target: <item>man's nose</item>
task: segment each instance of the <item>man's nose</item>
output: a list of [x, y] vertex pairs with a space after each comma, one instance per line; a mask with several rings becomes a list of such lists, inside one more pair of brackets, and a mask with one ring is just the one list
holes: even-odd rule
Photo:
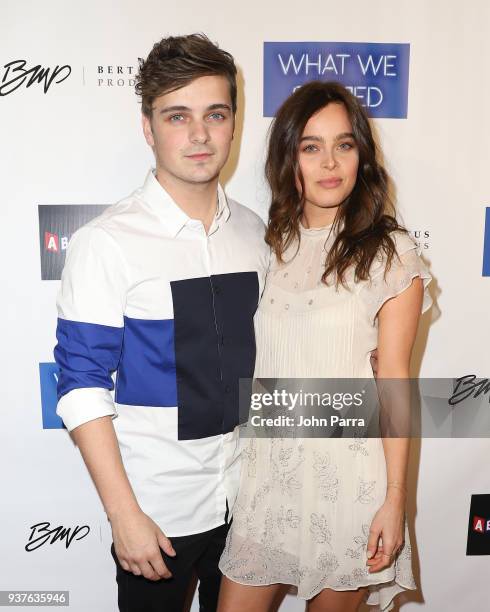
[[206, 143], [209, 139], [209, 132], [206, 125], [203, 122], [198, 121], [191, 123], [190, 132], [190, 138], [191, 142], [198, 143]]

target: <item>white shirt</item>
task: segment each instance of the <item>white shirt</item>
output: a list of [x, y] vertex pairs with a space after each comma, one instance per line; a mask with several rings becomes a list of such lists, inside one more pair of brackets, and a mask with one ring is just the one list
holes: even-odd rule
[[[111, 414], [126, 471], [141, 509], [150, 516], [169, 537], [203, 532], [223, 524], [227, 501], [231, 511], [236, 497], [239, 472], [238, 404], [238, 380], [253, 376], [255, 353], [253, 318], [262, 291], [269, 261], [269, 249], [264, 241], [264, 224], [254, 212], [227, 198], [219, 185], [217, 213], [207, 235], [201, 221], [190, 219], [162, 188], [151, 171], [142, 187], [73, 234], [68, 248], [57, 305], [59, 313], [55, 357], [60, 369], [57, 412], [69, 431], [93, 419]], [[114, 397], [112, 376], [117, 371]]]

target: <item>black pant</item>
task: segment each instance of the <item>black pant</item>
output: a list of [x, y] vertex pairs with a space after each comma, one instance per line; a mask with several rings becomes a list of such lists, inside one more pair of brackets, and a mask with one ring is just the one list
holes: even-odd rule
[[177, 555], [173, 558], [167, 556], [160, 548], [165, 563], [173, 576], [169, 579], [161, 579], [155, 582], [147, 579], [143, 576], [137, 576], [121, 567], [112, 543], [111, 552], [117, 567], [116, 579], [118, 586], [118, 603], [120, 612], [182, 612], [189, 586], [195, 572], [199, 581], [199, 592], [200, 612], [216, 612], [221, 576], [218, 566], [219, 559], [223, 550], [229, 525], [224, 525], [203, 533], [186, 536], [170, 538]]

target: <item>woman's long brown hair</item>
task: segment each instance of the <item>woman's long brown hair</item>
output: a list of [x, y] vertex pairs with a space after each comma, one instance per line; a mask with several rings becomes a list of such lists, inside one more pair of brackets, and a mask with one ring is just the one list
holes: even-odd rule
[[[345, 284], [347, 270], [353, 266], [355, 282], [369, 279], [369, 271], [376, 256], [382, 251], [386, 254], [388, 270], [395, 253], [395, 243], [390, 233], [395, 230], [406, 232], [396, 220], [394, 206], [389, 194], [389, 178], [380, 160], [367, 114], [358, 99], [339, 83], [312, 81], [300, 87], [284, 102], [278, 111], [271, 127], [266, 164], [266, 175], [272, 194], [266, 241], [273, 249], [279, 261], [283, 261], [283, 253], [295, 240], [300, 241], [300, 219], [303, 211], [305, 187], [298, 163], [299, 144], [306, 124], [312, 115], [331, 103], [342, 103], [348, 114], [359, 155], [359, 168], [354, 189], [338, 210], [334, 224], [338, 232], [326, 258], [322, 280], [325, 284], [329, 278], [335, 278], [335, 285]], [[297, 179], [301, 185], [301, 194], [297, 188]]]

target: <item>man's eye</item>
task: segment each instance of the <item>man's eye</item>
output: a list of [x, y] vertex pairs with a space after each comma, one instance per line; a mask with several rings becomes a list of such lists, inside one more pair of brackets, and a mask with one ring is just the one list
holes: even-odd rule
[[225, 117], [222, 113], [218, 112], [216, 112], [209, 115], [209, 117], [213, 119], [221, 120], [225, 119]]
[[182, 114], [174, 114], [169, 117], [169, 121], [172, 122], [178, 122], [182, 120], [184, 118]]

